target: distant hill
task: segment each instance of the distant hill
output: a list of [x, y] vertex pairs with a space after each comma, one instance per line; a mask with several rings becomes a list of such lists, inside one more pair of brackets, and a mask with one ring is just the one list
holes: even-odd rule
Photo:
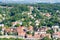
[[11, 3], [19, 3], [24, 4], [27, 3], [25, 4], [32, 3], [34, 4], [35, 3], [54, 3], [54, 1], [49, 1], [45, 0], [47, 1], [43, 0], [45, 1], [41, 0], [6, 0], [2, 1], [2, 0], [0, 2], [4, 3], [8, 3], [6, 4]]
[[47, 3], [52, 4], [50, 3], [55, 4], [60, 4], [60, 2], [56, 3], [52, 2], [54, 3], [50, 2], [44, 2], [42, 1], [41, 3], [41, 0], [24, 0], [22, 1], [23, 0], [19, 1], [14, 0], [16, 1], [10, 0], [12, 1], [8, 0], [4, 0], [6, 1], [0, 1], [0, 4], [7, 4], [11, 3], [16, 4], [31, 4], [42, 3]]

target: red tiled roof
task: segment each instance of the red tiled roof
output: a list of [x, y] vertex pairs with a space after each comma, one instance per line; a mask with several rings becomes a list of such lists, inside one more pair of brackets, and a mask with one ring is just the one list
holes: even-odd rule
[[23, 31], [25, 30], [22, 30], [26, 28], [23, 26], [19, 26], [21, 27], [17, 27], [16, 29], [18, 33], [19, 37], [21, 34], [21, 36], [25, 36], [26, 32]]
[[47, 12], [45, 16], [49, 17], [52, 16], [48, 13]]
[[18, 36], [25, 36], [26, 32], [18, 32]]
[[27, 34], [28, 39], [29, 38], [32, 38], [32, 34]]
[[28, 29], [29, 30], [33, 30], [33, 26], [29, 26]]
[[5, 30], [6, 32], [10, 32], [12, 30], [10, 28], [6, 28]]
[[22, 30], [26, 28], [23, 26], [18, 27], [16, 28], [17, 32], [19, 32], [24, 31]]
[[48, 30], [47, 26], [46, 28], [40, 28], [37, 30], [42, 31], [47, 31]]
[[32, 37], [36, 38], [40, 38], [40, 35], [38, 34], [36, 34]]
[[60, 32], [57, 32], [52, 34], [56, 35], [60, 36]]

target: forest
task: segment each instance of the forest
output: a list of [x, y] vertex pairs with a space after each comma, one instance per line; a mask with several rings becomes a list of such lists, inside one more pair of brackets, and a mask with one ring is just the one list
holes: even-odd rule
[[[46, 4], [42, 3], [38, 3], [36, 4], [0, 4], [0, 24], [4, 24], [9, 27], [13, 26], [12, 25], [12, 22], [19, 21], [17, 22], [22, 22], [23, 27], [24, 26], [28, 26], [27, 27], [30, 25], [34, 26], [32, 27], [38, 26], [36, 27], [46, 26], [50, 27], [54, 25], [60, 25], [60, 4]], [[47, 13], [51, 16], [49, 17], [48, 17], [43, 14], [47, 14]], [[37, 26], [36, 21], [40, 21], [39, 22]], [[31, 6], [32, 8], [33, 9], [30, 8]]]

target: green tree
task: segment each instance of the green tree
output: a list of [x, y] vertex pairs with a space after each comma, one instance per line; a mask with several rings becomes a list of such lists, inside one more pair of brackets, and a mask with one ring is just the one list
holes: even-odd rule
[[20, 25], [21, 24], [16, 24], [15, 27], [19, 27]]
[[52, 34], [55, 32], [52, 30], [48, 30], [45, 32]]

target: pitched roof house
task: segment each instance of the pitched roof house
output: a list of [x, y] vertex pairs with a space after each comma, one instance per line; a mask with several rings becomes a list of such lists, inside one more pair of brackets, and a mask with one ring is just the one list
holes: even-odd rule
[[34, 34], [33, 38], [40, 38], [40, 35], [38, 34]]
[[49, 17], [52, 16], [48, 13], [46, 13], [45, 16]]
[[27, 38], [32, 38], [33, 37], [32, 34], [27, 34]]
[[33, 26], [29, 26], [28, 29], [29, 31], [33, 31]]
[[25, 27], [23, 26], [19, 26], [21, 27], [17, 27], [16, 29], [18, 33], [18, 36], [25, 36], [26, 32], [24, 31]]
[[50, 29], [51, 28], [46, 27], [42, 27], [37, 30], [41, 32], [42, 31], [46, 31]]
[[57, 33], [53, 33], [53, 38], [60, 38], [60, 32], [55, 32]]

